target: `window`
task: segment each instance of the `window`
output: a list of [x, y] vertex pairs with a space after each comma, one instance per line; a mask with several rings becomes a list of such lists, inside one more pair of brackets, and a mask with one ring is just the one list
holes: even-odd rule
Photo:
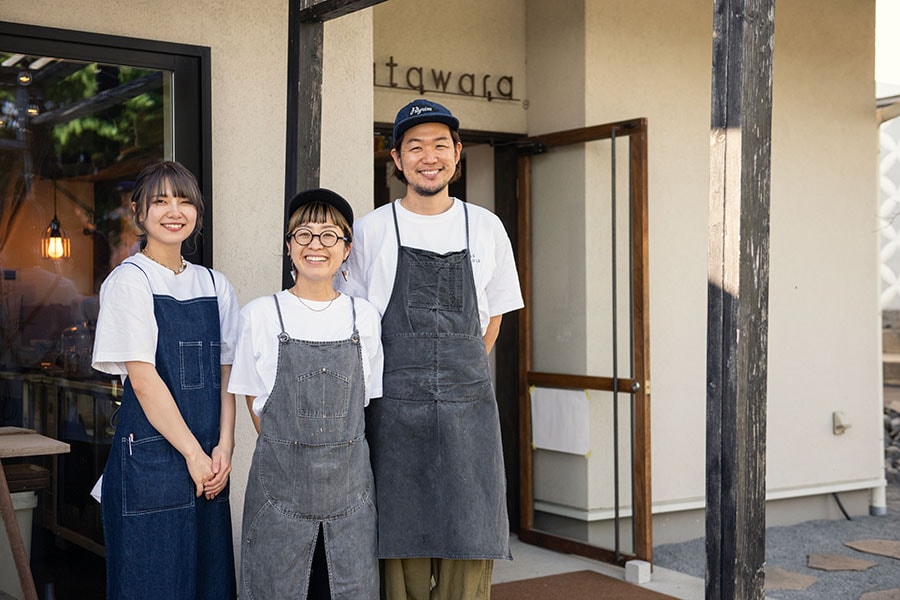
[[[0, 425], [26, 426], [72, 443], [72, 454], [60, 460], [57, 524], [91, 542], [102, 543], [98, 517], [85, 519], [86, 496], [65, 483], [90, 486], [104, 466], [113, 429], [109, 422], [121, 387], [90, 367], [100, 284], [117, 264], [138, 249], [131, 220], [130, 193], [136, 175], [146, 163], [163, 158], [182, 161], [197, 177], [206, 202], [210, 203], [210, 170], [209, 51], [205, 48], [42, 28], [0, 22]], [[208, 205], [203, 231], [195, 251], [185, 253], [194, 263], [211, 263], [211, 212]], [[66, 504], [69, 496], [80, 506]]]

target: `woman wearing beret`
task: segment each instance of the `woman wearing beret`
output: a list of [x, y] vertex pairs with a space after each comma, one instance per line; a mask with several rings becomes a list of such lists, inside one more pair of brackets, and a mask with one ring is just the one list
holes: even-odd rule
[[343, 197], [329, 190], [317, 189], [298, 193], [289, 204], [290, 218], [284, 241], [295, 280], [293, 287], [249, 302], [240, 312], [240, 332], [229, 387], [231, 393], [245, 395], [258, 433], [244, 504], [240, 595], [242, 599], [315, 598], [377, 600], [379, 592], [373, 478], [365, 432], [364, 408], [369, 398], [381, 396], [382, 357], [379, 314], [369, 302], [341, 294], [334, 288], [334, 278], [351, 251], [353, 212]]

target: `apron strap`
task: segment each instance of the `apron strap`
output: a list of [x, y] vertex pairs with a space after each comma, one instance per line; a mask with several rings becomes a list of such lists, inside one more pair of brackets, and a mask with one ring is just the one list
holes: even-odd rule
[[[467, 203], [464, 201], [460, 201], [463, 206], [465, 222], [466, 244], [466, 250], [470, 250], [470, 236]], [[398, 220], [395, 206], [395, 202], [391, 204], [391, 205], [398, 247], [399, 248], [402, 246], [400, 238], [400, 234]]]
[[[121, 263], [133, 266], [138, 269], [144, 274], [148, 281], [149, 284], [150, 282], [149, 276], [144, 269], [137, 264], [129, 261], [124, 261]], [[215, 297], [217, 295], [217, 290], [215, 278], [212, 270], [208, 267], [203, 267], [207, 270], [212, 282]]]
[[272, 296], [275, 302], [280, 326], [281, 330], [281, 334], [286, 334], [279, 302], [276, 294], [273, 294]]
[[149, 277], [144, 269], [137, 264], [133, 262], [127, 260], [122, 262], [123, 265], [129, 265], [133, 266], [138, 269], [144, 274], [148, 281], [148, 285], [150, 282]]
[[398, 220], [395, 205], [396, 201], [391, 204], [393, 216], [393, 220], [396, 234], [398, 249], [402, 247], [399, 228]]
[[357, 314], [355, 306], [355, 299], [353, 296], [349, 296], [351, 302], [352, 314], [352, 322], [353, 324], [352, 337], [358, 337], [357, 318]]
[[469, 251], [470, 249], [470, 244], [469, 225], [467, 205], [466, 201], [461, 201], [463, 207], [465, 219], [466, 243], [466, 250]]

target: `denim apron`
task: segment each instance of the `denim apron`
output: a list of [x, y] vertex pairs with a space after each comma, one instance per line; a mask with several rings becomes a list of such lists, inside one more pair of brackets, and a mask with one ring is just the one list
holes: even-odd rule
[[275, 382], [263, 410], [245, 497], [241, 562], [241, 600], [306, 599], [311, 566], [318, 535], [323, 534], [331, 596], [333, 600], [377, 600], [379, 583], [376, 550], [376, 514], [373, 502], [373, 478], [365, 432], [365, 394], [362, 354], [353, 299], [353, 333], [348, 340], [329, 342], [316, 342], [293, 339], [285, 332], [278, 296], [274, 296], [281, 330]]
[[398, 246], [398, 264], [391, 298], [381, 321], [384, 356], [383, 397], [370, 403], [368, 428], [372, 452], [379, 512], [379, 558], [429, 557], [459, 559], [509, 559], [505, 477], [498, 415], [481, 328], [469, 246], [468, 212], [465, 203], [466, 249], [444, 254], [402, 246], [395, 207], [393, 214]]
[[[116, 430], [102, 481], [102, 508], [107, 564], [107, 595], [109, 599], [225, 600], [235, 598], [235, 577], [228, 487], [213, 500], [195, 497], [195, 488], [182, 455], [150, 424], [134, 392], [130, 379], [126, 379], [120, 408], [117, 413]], [[169, 296], [153, 294], [154, 312], [158, 330], [156, 369], [171, 392], [185, 422], [208, 456], [218, 443], [221, 405], [220, 326], [217, 296], [180, 301]]]

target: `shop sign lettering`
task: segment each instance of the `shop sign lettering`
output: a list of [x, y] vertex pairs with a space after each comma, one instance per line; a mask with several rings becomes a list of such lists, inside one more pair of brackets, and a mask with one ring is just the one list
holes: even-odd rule
[[514, 100], [514, 78], [510, 75], [477, 74], [472, 72], [457, 72], [431, 67], [399, 65], [392, 55], [386, 63], [373, 63], [375, 87], [384, 87], [416, 90], [421, 94], [432, 92], [480, 97], [490, 100]]

